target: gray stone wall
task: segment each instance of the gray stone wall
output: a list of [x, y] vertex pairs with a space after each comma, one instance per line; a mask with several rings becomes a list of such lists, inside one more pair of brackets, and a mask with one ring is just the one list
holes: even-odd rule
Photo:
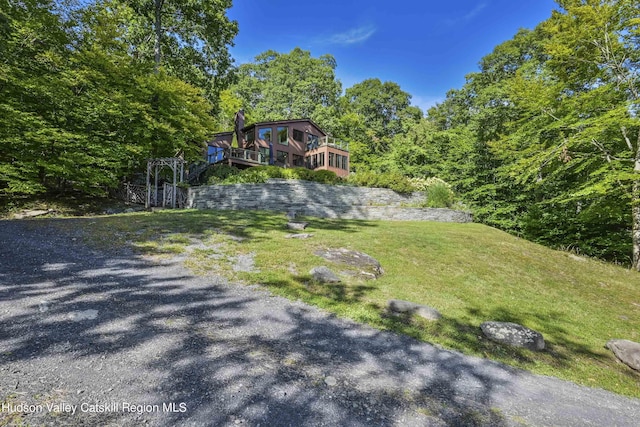
[[324, 218], [335, 218], [377, 220], [422, 220], [448, 222], [472, 222], [470, 213], [446, 209], [420, 208], [408, 208], [402, 206], [423, 201], [425, 196], [421, 193], [415, 193], [408, 195], [399, 194], [389, 189], [326, 185], [312, 182], [295, 180], [272, 179], [263, 184], [243, 184], [202, 186], [189, 189], [187, 207], [199, 209], [268, 210], [284, 212], [295, 211], [299, 214]]

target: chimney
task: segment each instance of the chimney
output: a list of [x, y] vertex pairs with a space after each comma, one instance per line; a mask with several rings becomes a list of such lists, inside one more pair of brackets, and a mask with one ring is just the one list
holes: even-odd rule
[[235, 129], [234, 129], [238, 143], [238, 147], [245, 148], [246, 141], [244, 139], [244, 134], [242, 130], [245, 125], [244, 109], [240, 109], [235, 116]]

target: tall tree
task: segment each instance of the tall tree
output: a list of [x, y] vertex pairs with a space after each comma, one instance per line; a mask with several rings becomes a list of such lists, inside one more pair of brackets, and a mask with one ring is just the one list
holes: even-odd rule
[[126, 24], [128, 28], [125, 38], [130, 45], [134, 56], [143, 61], [153, 61], [156, 73], [161, 65], [171, 74], [191, 84], [206, 90], [210, 100], [217, 101], [219, 91], [228, 86], [232, 62], [228, 49], [238, 31], [237, 22], [230, 20], [225, 12], [232, 6], [231, 0], [211, 0], [205, 1], [195, 0], [120, 0], [135, 12]]
[[[309, 52], [296, 47], [291, 52], [282, 54], [274, 51], [267, 51], [257, 56], [254, 62], [241, 65], [238, 71], [238, 81], [232, 89], [243, 101], [243, 106], [252, 113], [252, 118], [257, 121], [302, 118], [321, 119], [327, 116], [320, 110], [336, 105], [341, 89], [341, 84], [335, 77], [336, 60], [330, 55], [323, 55], [314, 59]], [[319, 124], [324, 126], [324, 120]]]

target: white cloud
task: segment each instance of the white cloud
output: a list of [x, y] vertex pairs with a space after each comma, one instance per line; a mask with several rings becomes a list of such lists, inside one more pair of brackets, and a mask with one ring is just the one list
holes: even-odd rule
[[487, 3], [480, 3], [473, 9], [464, 15], [454, 19], [449, 19], [445, 21], [448, 25], [452, 25], [467, 22], [471, 20], [477, 16], [483, 10], [487, 7]]
[[376, 28], [372, 25], [367, 25], [351, 29], [345, 32], [335, 34], [328, 37], [325, 41], [332, 44], [349, 45], [365, 42], [368, 39], [376, 32]]

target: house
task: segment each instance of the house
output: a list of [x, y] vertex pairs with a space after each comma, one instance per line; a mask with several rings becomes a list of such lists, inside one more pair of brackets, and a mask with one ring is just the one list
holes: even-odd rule
[[236, 115], [234, 131], [214, 134], [214, 139], [208, 143], [208, 163], [213, 164], [223, 162], [241, 168], [263, 165], [274, 165], [282, 167], [304, 167], [315, 170], [329, 170], [334, 172], [339, 176], [346, 176], [349, 172], [349, 154], [348, 145], [332, 138], [310, 119], [300, 119], [260, 122], [245, 126], [244, 121], [244, 113], [241, 109]]

